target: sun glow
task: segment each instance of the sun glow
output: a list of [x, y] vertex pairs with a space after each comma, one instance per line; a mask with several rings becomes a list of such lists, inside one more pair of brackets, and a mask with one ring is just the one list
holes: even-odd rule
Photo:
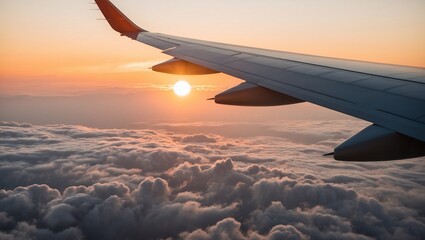
[[177, 82], [176, 82], [173, 87], [174, 93], [179, 96], [182, 97], [187, 95], [191, 92], [191, 88], [190, 84], [187, 81], [181, 80]]

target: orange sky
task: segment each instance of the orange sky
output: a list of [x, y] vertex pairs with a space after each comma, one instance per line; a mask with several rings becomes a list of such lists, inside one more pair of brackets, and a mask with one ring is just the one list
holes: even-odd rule
[[[202, 1], [190, 0], [174, 1], [158, 0], [154, 1], [122, 0], [113, 2], [136, 23], [148, 30], [180, 36], [257, 47], [335, 57], [425, 67], [425, 2], [421, 0], [400, 1], [396, 0], [317, 0], [279, 0], [257, 1], [252, 0], [216, 1]], [[164, 90], [178, 80], [185, 78], [194, 86], [194, 93], [205, 91], [203, 97], [211, 97], [241, 81], [222, 74], [207, 76], [183, 77], [151, 72], [148, 67], [170, 58], [158, 50], [118, 35], [105, 21], [95, 19], [103, 18], [99, 11], [92, 11], [96, 6], [88, 4], [89, 1], [27, 0], [0, 0], [0, 96], [29, 95], [47, 95], [62, 96], [115, 91], [121, 93], [136, 90]], [[151, 100], [174, 104], [178, 101], [171, 91], [168, 98]]]
[[[425, 67], [425, 2], [420, 0], [398, 1], [393, 0], [361, 1], [334, 0], [312, 1], [305, 0], [295, 1], [216, 1], [146, 1], [127, 0], [114, 2], [138, 24], [149, 30], [183, 36], [251, 46], [337, 57]], [[142, 79], [150, 79], [160, 84], [172, 84], [178, 77], [149, 72], [146, 67], [168, 58], [157, 50], [122, 37], [111, 30], [105, 21], [95, 21], [101, 17], [100, 12], [89, 10], [93, 7], [85, 1], [29, 0], [0, 0], [0, 29], [1, 33], [0, 48], [0, 74], [2, 89], [1, 93], [6, 94], [9, 89], [18, 88], [25, 92], [25, 85], [35, 81], [59, 81], [66, 85], [94, 87], [108, 85], [130, 86], [139, 84]], [[200, 77], [199, 84], [209, 84], [228, 85], [221, 75], [217, 77]]]

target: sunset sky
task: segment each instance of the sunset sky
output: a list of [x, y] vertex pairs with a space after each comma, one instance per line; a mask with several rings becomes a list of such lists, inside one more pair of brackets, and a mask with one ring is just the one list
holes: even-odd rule
[[[206, 100], [242, 81], [223, 74], [203, 76], [179, 76], [153, 72], [148, 68], [171, 58], [158, 50], [124, 37], [112, 30], [96, 7], [87, 0], [0, 0], [0, 239], [227, 239], [419, 239], [425, 235], [425, 158], [375, 163], [341, 162], [323, 156], [354, 134], [367, 127], [370, 123], [308, 103], [276, 107], [239, 107], [218, 105]], [[191, 38], [285, 51], [341, 58], [420, 67], [425, 67], [425, 0], [217, 0], [213, 1], [185, 0], [112, 0], [114, 4], [138, 25], [150, 31]], [[174, 94], [171, 87], [179, 80], [187, 80], [192, 86], [192, 92], [183, 98]]]
[[[235, 116], [237, 111], [248, 121], [252, 113], [252, 109], [217, 106], [204, 100], [241, 82], [224, 74], [191, 77], [167, 75], [150, 71], [149, 67], [170, 58], [158, 50], [120, 36], [109, 27], [101, 14], [90, 1], [24, 0], [0, 0], [0, 96], [9, 98], [2, 101], [2, 119], [42, 123], [70, 123], [97, 126], [115, 126], [111, 124], [101, 125], [97, 119], [91, 120], [81, 119], [85, 115], [79, 107], [94, 102], [84, 103], [78, 99], [50, 101], [31, 98], [27, 101], [10, 97], [21, 95], [36, 97], [43, 96], [67, 97], [79, 95], [100, 95], [120, 98], [130, 106], [138, 109], [156, 107], [148, 116], [122, 115], [121, 122], [135, 122], [155, 119], [180, 120], [219, 120], [208, 115]], [[329, 0], [319, 1], [255, 1], [251, 0], [219, 1], [197, 1], [193, 0], [177, 1], [145, 1], [128, 0], [113, 2], [137, 24], [151, 31], [207, 40], [257, 47], [335, 57], [416, 66], [425, 66], [425, 3], [420, 0], [400, 1], [390, 0], [366, 1]], [[259, 113], [275, 120], [287, 117], [304, 119], [313, 116], [341, 117], [341, 115], [309, 104], [285, 107], [276, 114], [275, 108], [256, 109]], [[181, 79], [188, 80], [194, 88], [192, 94], [180, 100], [170, 90], [170, 86]], [[59, 111], [70, 107], [75, 114], [65, 115]], [[105, 114], [116, 115], [112, 105]], [[134, 93], [137, 100], [123, 99]], [[58, 111], [48, 111], [53, 103]], [[80, 116], [79, 120], [71, 120], [72, 116]], [[181, 112], [177, 116], [169, 113], [174, 111]], [[37, 113], [26, 114], [31, 109]]]
[[[275, 0], [261, 1], [246, 0], [222, 1], [197, 1], [193, 0], [175, 1], [145, 1], [128, 0], [115, 2], [134, 22], [151, 31], [181, 36], [257, 47], [335, 57], [425, 67], [425, 14], [425, 3], [420, 0], [399, 1], [395, 0], [360, 1], [336, 0], [312, 1], [308, 0], [292, 1], [279, 1]], [[1, 95], [23, 94], [28, 95], [54, 95], [81, 90], [97, 91], [106, 88], [136, 88], [142, 86], [156, 86], [172, 84], [181, 77], [149, 72], [147, 68], [168, 58], [157, 50], [126, 38], [113, 31], [105, 21], [97, 20], [104, 18], [89, 1], [25, 0], [16, 1], [8, 0], [0, 0], [0, 61]], [[217, 91], [239, 81], [221, 75], [207, 77], [202, 76], [191, 79], [193, 85], [207, 85]]]

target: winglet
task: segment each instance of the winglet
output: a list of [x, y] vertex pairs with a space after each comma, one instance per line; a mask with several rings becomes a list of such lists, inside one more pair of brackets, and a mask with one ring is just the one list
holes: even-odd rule
[[131, 38], [136, 39], [139, 32], [146, 32], [147, 31], [139, 27], [135, 24], [129, 19], [114, 5], [108, 0], [94, 0], [110, 25], [114, 30], [120, 33]]

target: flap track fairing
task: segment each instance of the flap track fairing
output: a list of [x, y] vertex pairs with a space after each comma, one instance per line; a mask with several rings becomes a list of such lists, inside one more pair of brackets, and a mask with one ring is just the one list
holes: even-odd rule
[[266, 88], [253, 84], [245, 82], [235, 87], [225, 91], [214, 97], [215, 103], [228, 105], [245, 106], [273, 106], [294, 104], [304, 102], [298, 99]]
[[336, 160], [349, 161], [375, 161], [396, 160], [408, 158], [420, 157], [425, 155], [425, 143], [423, 142], [377, 125], [373, 124], [358, 133], [340, 145], [335, 150], [334, 157]]

